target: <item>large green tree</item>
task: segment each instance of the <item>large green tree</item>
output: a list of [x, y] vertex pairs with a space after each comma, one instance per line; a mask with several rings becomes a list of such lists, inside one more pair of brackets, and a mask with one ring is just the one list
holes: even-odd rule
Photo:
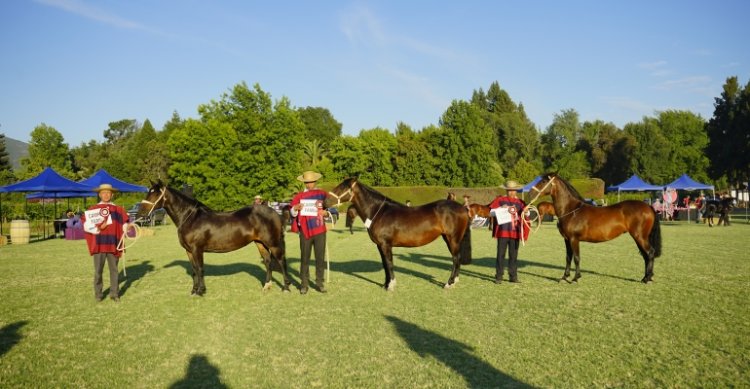
[[377, 186], [390, 186], [394, 184], [393, 176], [394, 166], [393, 162], [396, 149], [396, 138], [388, 130], [380, 128], [375, 128], [368, 130], [362, 130], [358, 136], [362, 144], [366, 146], [361, 149], [361, 157], [365, 164], [365, 168], [360, 177], [365, 181]]
[[445, 184], [452, 186], [468, 186], [468, 187], [497, 185], [501, 180], [501, 172], [500, 167], [495, 157], [498, 146], [497, 139], [492, 129], [483, 118], [480, 108], [468, 102], [455, 99], [440, 119], [441, 128], [445, 131], [440, 142], [445, 152], [441, 157], [444, 163], [439, 168], [445, 175]]
[[13, 171], [10, 160], [9, 155], [6, 148], [6, 139], [4, 133], [0, 133], [0, 185], [5, 185], [11, 182], [13, 178]]
[[670, 142], [663, 134], [658, 119], [649, 117], [644, 117], [642, 121], [637, 123], [630, 123], [626, 124], [623, 130], [627, 134], [633, 137], [635, 141], [633, 164], [630, 171], [637, 174], [647, 181], [657, 184], [667, 183], [676, 178], [670, 171], [671, 158], [670, 160], [671, 147]]
[[542, 169], [540, 137], [535, 125], [527, 116], [522, 104], [516, 104], [505, 90], [501, 88], [496, 80], [490, 86], [486, 93], [481, 89], [473, 91], [471, 102], [482, 110], [484, 119], [493, 131], [497, 139], [496, 144], [496, 159], [502, 168], [501, 173], [504, 173], [507, 177], [522, 181], [532, 180]]
[[707, 171], [709, 160], [705, 153], [705, 149], [708, 144], [708, 137], [705, 130], [706, 121], [698, 115], [689, 111], [668, 110], [659, 113], [658, 120], [662, 135], [668, 140], [669, 149], [667, 150], [669, 163], [665, 168], [665, 173], [671, 177], [676, 178], [685, 173], [690, 174], [692, 178], [704, 182], [708, 180]]
[[591, 167], [585, 151], [578, 148], [578, 145], [583, 133], [578, 112], [573, 109], [567, 109], [554, 116], [553, 122], [542, 136], [543, 158], [545, 169], [558, 172], [561, 176], [569, 178], [582, 178], [589, 177], [591, 173]]
[[317, 140], [324, 148], [332, 141], [341, 135], [342, 124], [335, 119], [328, 109], [320, 107], [305, 107], [297, 110], [304, 125], [305, 131], [305, 137], [307, 141]]
[[735, 187], [743, 187], [750, 179], [750, 118], [750, 81], [744, 88], [739, 85], [738, 77], [728, 77], [723, 87], [723, 91], [720, 97], [715, 98], [713, 117], [709, 121], [706, 126], [706, 130], [709, 141], [706, 148], [710, 161], [709, 173], [711, 177], [717, 180], [724, 177]]
[[298, 187], [296, 179], [302, 168], [302, 152], [300, 147], [304, 142], [304, 125], [286, 97], [273, 103], [271, 96], [257, 84], [251, 89], [244, 82], [236, 85], [218, 101], [212, 101], [199, 107], [200, 120], [187, 120], [183, 126], [172, 131], [168, 142], [172, 164], [169, 172], [172, 183], [192, 185], [195, 196], [216, 209], [229, 209], [248, 204], [254, 195], [260, 194], [265, 198], [280, 199], [289, 197]]
[[19, 178], [22, 179], [28, 179], [38, 174], [47, 167], [51, 167], [60, 174], [69, 178], [75, 178], [72, 168], [72, 160], [68, 144], [64, 142], [64, 136], [53, 127], [42, 123], [31, 132], [31, 138], [28, 149], [29, 155], [21, 160], [22, 167]]

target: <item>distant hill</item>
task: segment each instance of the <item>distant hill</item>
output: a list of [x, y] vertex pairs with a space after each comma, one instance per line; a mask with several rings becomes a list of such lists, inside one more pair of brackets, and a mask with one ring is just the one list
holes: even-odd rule
[[10, 138], [6, 136], [5, 138], [6, 150], [8, 152], [9, 158], [11, 165], [14, 170], [18, 170], [21, 166], [20, 162], [22, 158], [28, 157], [28, 143], [27, 143]]

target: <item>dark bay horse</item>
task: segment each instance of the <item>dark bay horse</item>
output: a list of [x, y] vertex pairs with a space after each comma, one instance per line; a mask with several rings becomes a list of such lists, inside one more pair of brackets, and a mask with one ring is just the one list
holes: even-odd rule
[[385, 273], [385, 288], [391, 292], [395, 287], [395, 276], [393, 268], [392, 247], [417, 247], [425, 245], [442, 236], [452, 254], [453, 268], [445, 288], [451, 288], [458, 280], [460, 265], [471, 263], [470, 219], [466, 207], [452, 200], [441, 200], [415, 207], [408, 207], [389, 198], [360, 182], [355, 178], [347, 178], [330, 192], [329, 200], [335, 197], [338, 205], [342, 202], [350, 201], [367, 228], [371, 240], [377, 245]]
[[722, 225], [723, 222], [726, 227], [730, 225], [729, 215], [733, 207], [733, 197], [724, 197], [719, 199], [709, 199], [705, 201], [705, 213], [704, 217], [708, 222], [709, 227], [713, 227], [714, 223], [714, 217], [718, 212], [719, 216], [718, 225]]
[[472, 219], [476, 216], [486, 218], [490, 218], [490, 213], [491, 209], [490, 209], [489, 205], [484, 205], [476, 203], [473, 203], [468, 206], [469, 215]]
[[536, 207], [538, 211], [539, 217], [539, 223], [541, 224], [545, 215], [549, 215], [553, 217], [556, 216], [554, 205], [550, 202], [544, 201], [537, 204]]
[[661, 237], [659, 220], [654, 210], [642, 201], [628, 200], [610, 206], [598, 207], [589, 205], [571, 185], [554, 173], [547, 173], [532, 189], [543, 195], [551, 194], [555, 211], [558, 217], [558, 230], [565, 240], [566, 250], [566, 267], [562, 280], [566, 281], [570, 273], [571, 261], [575, 260], [575, 275], [572, 281], [576, 281], [581, 277], [579, 268], [580, 258], [579, 241], [595, 243], [609, 241], [627, 232], [634, 239], [645, 262], [645, 275], [641, 281], [645, 283], [652, 282], [654, 259], [661, 255]]
[[357, 211], [354, 205], [350, 205], [347, 209], [345, 226], [349, 228], [350, 232], [350, 234], [353, 234], [353, 223], [355, 219], [358, 215]]
[[204, 252], [223, 253], [233, 251], [255, 242], [262, 257], [266, 270], [266, 277], [263, 290], [270, 289], [273, 269], [281, 271], [284, 279], [282, 287], [283, 291], [289, 291], [289, 280], [285, 255], [284, 229], [278, 214], [268, 206], [256, 205], [243, 208], [233, 212], [214, 212], [209, 207], [177, 190], [158, 182], [152, 185], [141, 205], [138, 215], [143, 216], [157, 208], [164, 208], [177, 227], [179, 242], [186, 251], [193, 269], [193, 280], [192, 295], [203, 295], [206, 290], [204, 279]]

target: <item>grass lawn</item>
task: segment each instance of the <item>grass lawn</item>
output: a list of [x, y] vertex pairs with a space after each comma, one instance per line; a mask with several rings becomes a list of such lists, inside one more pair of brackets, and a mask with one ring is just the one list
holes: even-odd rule
[[[265, 270], [254, 245], [228, 254], [206, 254], [206, 297], [189, 297], [192, 284], [187, 257], [179, 246], [174, 225], [156, 227], [154, 236], [143, 237], [127, 252], [127, 277], [121, 277], [121, 302], [95, 302], [92, 289], [93, 264], [83, 241], [49, 240], [32, 244], [0, 246], [0, 387], [232, 387], [293, 388], [552, 387], [749, 387], [750, 383], [750, 314], [748, 298], [750, 275], [750, 224], [711, 228], [686, 222], [662, 223], [663, 256], [656, 260], [654, 283], [642, 285], [644, 265], [633, 241], [627, 235], [606, 243], [581, 245], [583, 275], [578, 284], [558, 283], [564, 267], [564, 244], [552, 222], [544, 225], [520, 251], [519, 284], [493, 284], [495, 243], [486, 230], [473, 230], [474, 263], [463, 267], [458, 285], [449, 291], [442, 288], [451, 267], [447, 249], [441, 240], [420, 248], [394, 248], [398, 284], [394, 293], [382, 290], [384, 277], [377, 251], [358, 220], [353, 236], [341, 224], [327, 236], [331, 259], [329, 293], [282, 293], [277, 283], [270, 292], [260, 292]], [[296, 235], [289, 233], [286, 239], [291, 273], [298, 287], [299, 249]]]

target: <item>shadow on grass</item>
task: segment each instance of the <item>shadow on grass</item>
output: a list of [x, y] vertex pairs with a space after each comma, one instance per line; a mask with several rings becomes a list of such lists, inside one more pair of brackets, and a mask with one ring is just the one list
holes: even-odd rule
[[431, 356], [464, 377], [468, 388], [503, 387], [532, 388], [532, 386], [519, 381], [500, 371], [490, 364], [471, 354], [472, 347], [457, 341], [442, 336], [413, 324], [391, 316], [384, 317], [393, 324], [400, 337], [405, 340], [411, 349], [423, 358]]
[[[124, 284], [119, 288], [120, 296], [123, 296], [132, 285], [137, 281], [143, 278], [148, 273], [154, 270], [154, 266], [150, 264], [150, 260], [133, 265], [127, 265], [127, 263], [124, 264], [125, 268], [124, 273], [118, 278], [121, 280], [125, 280]], [[125, 270], [127, 272], [127, 276], [124, 275]]]
[[[564, 262], [564, 257], [562, 261], [563, 265], [554, 265], [522, 259], [518, 258], [518, 265], [519, 273], [534, 276], [556, 282], [560, 281], [562, 277], [552, 277], [531, 272], [530, 269], [536, 267], [550, 269], [556, 269], [560, 271], [561, 276], [565, 269]], [[615, 275], [599, 273], [599, 272], [587, 270], [581, 268], [581, 274], [588, 274], [615, 279], [639, 283], [640, 279], [631, 278], [627, 278]], [[478, 262], [476, 265], [495, 269], [495, 258], [482, 258], [482, 261]], [[574, 274], [575, 264], [571, 262], [571, 273]], [[507, 268], [507, 258], [504, 266]], [[521, 270], [521, 269], [529, 268], [525, 271]]]
[[331, 271], [337, 271], [374, 284], [379, 286], [383, 286], [383, 284], [364, 276], [363, 276], [358, 273], [374, 273], [379, 271], [383, 272], [383, 268], [381, 262], [372, 260], [351, 260], [344, 262], [331, 262]]
[[[445, 256], [440, 256], [427, 254], [409, 253], [404, 254], [398, 254], [394, 256], [399, 259], [429, 267], [444, 269], [447, 273], [445, 276], [446, 283], [453, 268], [452, 258]], [[465, 265], [461, 265], [459, 277], [462, 276], [468, 276], [489, 281], [493, 281], [495, 279], [485, 274], [484, 274], [470, 270], [471, 266], [476, 263], [477, 258], [473, 258], [472, 264]], [[443, 287], [445, 283], [435, 281], [439, 286]], [[424, 273], [415, 272], [419, 275]], [[409, 270], [404, 272], [408, 274]]]
[[[266, 274], [265, 266], [246, 263], [236, 263], [221, 265], [213, 265], [204, 262], [204, 276], [225, 276], [243, 273], [246, 273], [258, 280], [261, 285], [264, 283]], [[178, 266], [182, 267], [191, 278], [193, 272], [191, 263], [186, 260], [175, 260], [163, 267], [168, 268]]]
[[203, 388], [229, 388], [221, 381], [220, 374], [220, 370], [209, 362], [206, 356], [198, 354], [191, 357], [186, 372], [185, 377], [169, 386], [170, 389]]
[[0, 328], [0, 357], [12, 349], [15, 345], [19, 343], [23, 337], [19, 332], [22, 327], [29, 323], [25, 320], [23, 321], [19, 321], [12, 323]]

